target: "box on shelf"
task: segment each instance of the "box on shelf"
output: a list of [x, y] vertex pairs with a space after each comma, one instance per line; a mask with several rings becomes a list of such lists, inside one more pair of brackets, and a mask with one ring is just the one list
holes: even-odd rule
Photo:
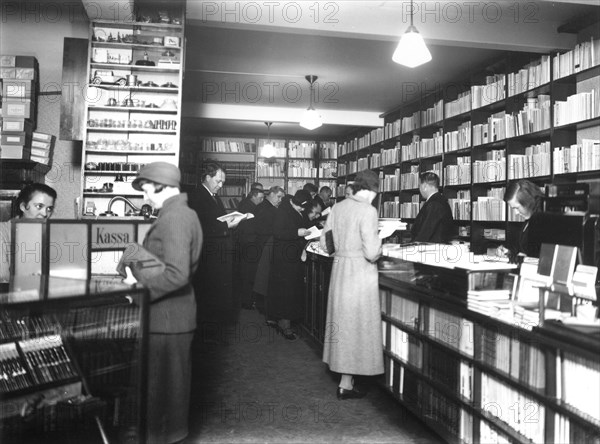
[[2, 118], [2, 132], [23, 132], [32, 133], [33, 127], [32, 122], [23, 118]]
[[16, 56], [12, 55], [0, 55], [0, 68], [7, 68], [16, 67]]
[[2, 84], [2, 96], [7, 99], [13, 98], [18, 99], [31, 99], [33, 94], [35, 94], [35, 82], [31, 80], [18, 80], [5, 80]]
[[3, 118], [9, 118], [13, 117], [29, 119], [34, 118], [34, 102], [29, 99], [13, 100], [7, 99], [2, 101], [2, 112]]
[[16, 77], [16, 68], [12, 67], [10, 68], [6, 68], [2, 67], [1, 69], [0, 67], [0, 78], [5, 79], [15, 79]]
[[55, 138], [55, 136], [48, 134], [35, 131], [32, 135], [33, 140], [48, 142], [53, 142]]
[[15, 79], [29, 80], [33, 80], [37, 79], [37, 70], [33, 68], [22, 68], [18, 67], [13, 69], [15, 69]]
[[12, 159], [29, 160], [31, 154], [30, 147], [26, 146], [12, 145], [0, 145], [0, 158], [5, 159]]
[[0, 136], [0, 144], [5, 145], [17, 145], [21, 146], [30, 145], [31, 141], [31, 133], [21, 132], [3, 132]]
[[16, 57], [15, 64], [14, 66], [18, 68], [27, 68], [38, 69], [38, 62], [35, 56], [25, 56], [17, 55]]

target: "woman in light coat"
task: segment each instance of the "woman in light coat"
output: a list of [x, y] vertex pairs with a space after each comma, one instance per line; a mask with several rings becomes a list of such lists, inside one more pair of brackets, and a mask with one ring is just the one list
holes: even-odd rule
[[353, 375], [376, 375], [384, 372], [381, 324], [381, 314], [378, 283], [378, 271], [376, 261], [381, 254], [381, 241], [378, 236], [378, 220], [377, 211], [371, 204], [378, 191], [378, 178], [375, 172], [368, 170], [357, 174], [353, 187], [355, 194], [333, 206], [320, 238], [321, 246], [326, 249], [326, 233], [331, 230], [335, 249], [334, 261], [330, 283], [323, 357], [323, 361], [329, 365], [330, 370], [342, 374], [337, 393], [338, 399], [360, 398], [366, 394], [354, 387]]

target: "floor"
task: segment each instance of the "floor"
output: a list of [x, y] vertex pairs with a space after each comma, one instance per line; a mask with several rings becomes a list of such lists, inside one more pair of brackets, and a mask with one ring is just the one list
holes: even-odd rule
[[361, 387], [368, 390], [367, 397], [360, 399], [338, 401], [335, 394], [339, 377], [330, 372], [321, 360], [319, 351], [306, 336], [292, 342], [278, 335], [265, 325], [263, 316], [255, 310], [242, 310], [235, 321], [220, 321], [216, 318], [202, 322], [194, 346], [194, 372], [190, 413], [190, 434], [184, 443], [401, 443], [438, 443], [443, 442], [396, 402], [376, 384], [373, 378], [360, 379]]

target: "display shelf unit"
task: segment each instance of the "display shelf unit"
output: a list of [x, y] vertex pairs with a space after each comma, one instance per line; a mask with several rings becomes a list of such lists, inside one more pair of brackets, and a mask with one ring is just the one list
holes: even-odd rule
[[[22, 362], [22, 380], [31, 382], [28, 387], [14, 390], [2, 390], [0, 428], [0, 436], [3, 443], [35, 442], [62, 443], [88, 442], [92, 443], [119, 442], [127, 435], [132, 442], [145, 442], [145, 432], [148, 298], [146, 290], [133, 288], [116, 281], [104, 278], [81, 281], [81, 285], [73, 286], [73, 279], [30, 277], [26, 283], [23, 279], [19, 290], [0, 294], [2, 306], [0, 313], [0, 346], [4, 351], [12, 349], [17, 353], [12, 362]], [[77, 288], [69, 294], [64, 293], [64, 287]], [[62, 287], [57, 296], [51, 289]], [[5, 364], [6, 353], [1, 357]]]
[[111, 181], [108, 168], [99, 168], [98, 164], [115, 163], [131, 165], [131, 171], [138, 171], [143, 165], [157, 161], [164, 161], [178, 165], [180, 148], [180, 133], [183, 73], [185, 50], [184, 41], [185, 24], [184, 10], [178, 2], [169, 8], [169, 23], [144, 21], [124, 22], [101, 20], [92, 20], [90, 24], [87, 95], [85, 117], [86, 123], [82, 159], [81, 214], [93, 201], [98, 213], [106, 211], [111, 194], [99, 194], [95, 192], [99, 185], [113, 183], [118, 186], [118, 195], [131, 197], [134, 204], [139, 208], [143, 204], [142, 195], [134, 191], [131, 186], [134, 176], [126, 171]]
[[[385, 125], [341, 143], [338, 149], [338, 183], [340, 187], [353, 178], [356, 172], [369, 168], [379, 172], [382, 186], [379, 208], [381, 217], [414, 217], [414, 196], [417, 191], [419, 173], [429, 170], [438, 171], [441, 181], [441, 190], [450, 201], [459, 230], [474, 225], [468, 238], [473, 252], [481, 254], [498, 245], [484, 236], [488, 225], [505, 230], [508, 242], [513, 242], [519, 230], [507, 225], [512, 219], [510, 210], [503, 201], [503, 191], [510, 181], [525, 178], [541, 186], [550, 182], [591, 181], [598, 182], [600, 170], [600, 90], [597, 86], [600, 76], [600, 65], [573, 68], [562, 77], [558, 77], [557, 59], [561, 56], [510, 53], [493, 63], [474, 69], [463, 84], [452, 84], [384, 115]], [[481, 218], [480, 213], [487, 208], [493, 208], [494, 216]], [[384, 163], [386, 156], [396, 159], [393, 163]], [[600, 43], [597, 35], [593, 44]]]

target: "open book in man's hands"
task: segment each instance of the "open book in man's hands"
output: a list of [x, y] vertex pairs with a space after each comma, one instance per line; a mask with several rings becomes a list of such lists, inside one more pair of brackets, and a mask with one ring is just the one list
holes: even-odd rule
[[235, 211], [219, 217], [216, 219], [222, 222], [238, 222], [238, 223], [242, 220], [249, 219], [254, 217], [254, 214], [250, 213], [241, 213], [237, 211]]

